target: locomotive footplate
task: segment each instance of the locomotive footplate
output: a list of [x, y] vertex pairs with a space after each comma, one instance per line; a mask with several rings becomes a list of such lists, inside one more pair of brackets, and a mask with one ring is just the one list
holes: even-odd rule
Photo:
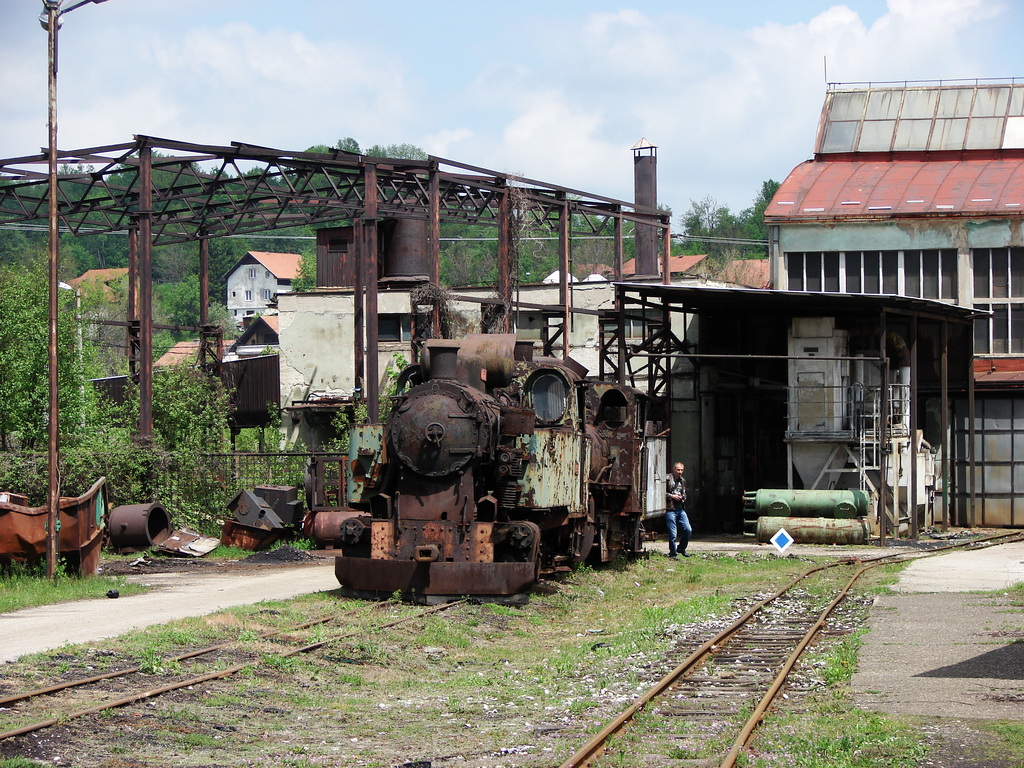
[[435, 604], [465, 597], [491, 602], [522, 604], [529, 598], [523, 592], [537, 579], [536, 565], [531, 562], [427, 562], [384, 560], [348, 557], [337, 557], [335, 563], [335, 573], [345, 597], [385, 599], [398, 592], [406, 599], [425, 604]]

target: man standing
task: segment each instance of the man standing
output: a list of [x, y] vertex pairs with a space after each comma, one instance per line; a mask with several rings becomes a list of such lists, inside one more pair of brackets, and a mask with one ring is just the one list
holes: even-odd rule
[[669, 542], [669, 558], [677, 558], [677, 537], [679, 542], [678, 551], [685, 557], [691, 556], [686, 552], [692, 529], [684, 508], [687, 494], [684, 473], [685, 468], [683, 462], [676, 462], [667, 483], [666, 498], [667, 503], [665, 516]]

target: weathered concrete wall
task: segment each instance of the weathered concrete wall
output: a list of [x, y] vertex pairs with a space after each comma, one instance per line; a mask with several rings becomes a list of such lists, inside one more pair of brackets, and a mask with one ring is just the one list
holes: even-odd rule
[[954, 248], [958, 249], [1011, 247], [1024, 245], [1024, 222], [1008, 219], [905, 219], [891, 222], [863, 222], [788, 224], [779, 228], [779, 244], [781, 252], [928, 249]]

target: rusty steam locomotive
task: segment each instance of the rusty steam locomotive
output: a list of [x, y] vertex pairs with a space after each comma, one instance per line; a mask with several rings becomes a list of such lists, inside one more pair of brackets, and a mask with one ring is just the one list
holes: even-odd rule
[[586, 379], [583, 367], [570, 360], [533, 357], [532, 343], [517, 342], [513, 335], [477, 335], [459, 341], [429, 340], [420, 361], [403, 372], [387, 423], [352, 428], [348, 456], [336, 461], [314, 460], [307, 489], [311, 509], [306, 528], [320, 546], [337, 550], [336, 575], [346, 595], [379, 599], [399, 592], [407, 599], [431, 603], [463, 595], [508, 602], [526, 601], [523, 592], [543, 574], [551, 574], [587, 560], [599, 563], [642, 554], [641, 532], [646, 508], [646, 434], [648, 430], [648, 397], [633, 388]]

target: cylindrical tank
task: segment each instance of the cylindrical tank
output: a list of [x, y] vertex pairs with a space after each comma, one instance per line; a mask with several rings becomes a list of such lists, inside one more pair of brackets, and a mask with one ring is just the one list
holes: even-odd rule
[[764, 516], [799, 517], [823, 517], [845, 519], [868, 516], [870, 509], [870, 496], [868, 492], [859, 490], [808, 490], [760, 489], [756, 491], [747, 491], [744, 495], [744, 518], [748, 520]]
[[770, 542], [773, 536], [783, 527], [792, 538], [794, 543], [811, 544], [845, 544], [862, 545], [868, 542], [870, 530], [867, 520], [863, 518], [846, 519], [763, 516], [757, 519], [756, 532], [758, 542], [765, 543]]
[[428, 222], [424, 219], [395, 219], [393, 223], [393, 228], [385, 241], [385, 250], [382, 256], [382, 279], [405, 278], [428, 279], [430, 275], [428, 251]]
[[116, 551], [132, 551], [147, 550], [162, 543], [171, 533], [171, 523], [169, 515], [158, 502], [145, 504], [125, 505], [116, 507], [111, 511], [108, 522], [108, 534], [110, 548]]

